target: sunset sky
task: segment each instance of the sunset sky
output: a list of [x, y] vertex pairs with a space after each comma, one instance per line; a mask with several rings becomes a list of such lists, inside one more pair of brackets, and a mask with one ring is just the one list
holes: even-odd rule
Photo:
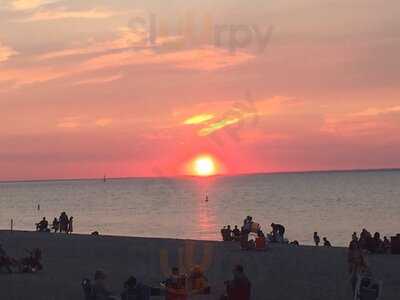
[[149, 176], [173, 176], [187, 174], [187, 165], [196, 157], [209, 154], [218, 164], [218, 171], [225, 174], [338, 169], [400, 168], [400, 2], [396, 0], [267, 0], [168, 0], [84, 0], [0, 0], [0, 180], [70, 178]]

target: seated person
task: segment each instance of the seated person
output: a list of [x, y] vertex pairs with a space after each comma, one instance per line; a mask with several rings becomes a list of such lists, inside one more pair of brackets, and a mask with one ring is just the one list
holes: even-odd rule
[[248, 242], [248, 250], [252, 250], [256, 249], [256, 244], [254, 240], [252, 239], [251, 238]]
[[326, 247], [331, 247], [331, 243], [328, 241], [326, 237], [323, 237], [323, 245]]
[[187, 300], [186, 284], [186, 280], [185, 276], [179, 274], [179, 270], [176, 266], [172, 269], [172, 273], [170, 277], [166, 279], [164, 283], [166, 288], [166, 295], [165, 300]]
[[250, 300], [251, 294], [251, 284], [250, 282], [244, 273], [243, 267], [241, 265], [237, 265], [233, 270], [233, 280], [225, 282], [226, 286], [226, 295], [222, 296], [221, 299], [228, 300]]
[[55, 217], [52, 223], [52, 228], [56, 234], [57, 231], [58, 232], [60, 225], [60, 224], [57, 218]]
[[235, 241], [239, 241], [240, 240], [240, 236], [241, 234], [240, 230], [239, 230], [237, 225], [236, 224], [232, 232], [233, 236], [233, 238]]
[[121, 300], [149, 300], [151, 295], [151, 290], [149, 287], [142, 285], [138, 283], [135, 277], [132, 276], [128, 278], [128, 279], [124, 284], [124, 290], [121, 294]]
[[97, 300], [112, 300], [117, 299], [113, 294], [111, 291], [109, 291], [106, 285], [106, 280], [107, 276], [106, 275], [103, 271], [99, 270], [98, 269], [95, 273], [94, 278], [95, 281], [91, 292], [91, 298]]
[[391, 243], [385, 235], [383, 242], [383, 249], [384, 253], [389, 254], [390, 254], [391, 250]]
[[265, 236], [261, 230], [260, 229], [257, 233], [257, 237], [255, 241], [255, 249], [258, 250], [265, 250], [266, 248], [266, 240]]
[[49, 231], [48, 226], [48, 222], [44, 216], [43, 218], [37, 225], [36, 223], [37, 227], [37, 230], [41, 232], [47, 232]]
[[192, 291], [193, 293], [200, 294], [207, 294], [210, 292], [210, 288], [208, 285], [208, 280], [205, 276], [200, 266], [195, 266], [191, 271], [189, 276], [188, 279], [188, 290]]
[[271, 225], [272, 229], [272, 233], [273, 239], [275, 242], [283, 242], [284, 238], [285, 228], [283, 225], [279, 224], [272, 223]]

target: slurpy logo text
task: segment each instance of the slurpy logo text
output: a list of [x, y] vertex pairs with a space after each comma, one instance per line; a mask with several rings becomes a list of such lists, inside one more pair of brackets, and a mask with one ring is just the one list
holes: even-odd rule
[[181, 16], [176, 16], [172, 21], [152, 13], [132, 18], [129, 22], [129, 26], [132, 30], [146, 34], [146, 42], [148, 46], [156, 48], [167, 48], [171, 50], [178, 50], [197, 46], [212, 45], [216, 47], [228, 49], [231, 53], [235, 53], [237, 50], [244, 49], [252, 50], [262, 54], [265, 51], [271, 39], [274, 28], [271, 26], [262, 26], [255, 24], [218, 24], [210, 14], [201, 15], [188, 12]]

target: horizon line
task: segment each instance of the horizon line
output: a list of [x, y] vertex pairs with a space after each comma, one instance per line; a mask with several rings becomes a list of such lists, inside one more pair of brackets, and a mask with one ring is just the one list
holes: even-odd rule
[[[291, 171], [251, 172], [247, 173], [227, 174], [217, 174], [209, 176], [184, 175], [168, 176], [140, 176], [118, 177], [106, 177], [106, 180], [121, 180], [144, 179], [186, 179], [190, 178], [203, 179], [219, 177], [238, 177], [243, 176], [266, 175], [293, 174], [301, 174], [324, 173], [337, 173], [360, 172], [381, 172], [400, 171], [400, 167], [396, 167], [392, 168], [370, 168], [362, 169], [364, 168], [350, 169], [321, 169], [297, 171]], [[0, 183], [14, 183], [47, 182], [76, 181], [87, 181], [104, 180], [104, 175], [101, 177], [92, 177], [74, 178], [34, 179], [27, 179], [5, 180], [0, 180]]]

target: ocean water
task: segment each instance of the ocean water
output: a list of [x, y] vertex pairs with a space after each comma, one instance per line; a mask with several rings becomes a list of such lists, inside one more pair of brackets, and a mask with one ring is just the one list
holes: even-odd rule
[[[163, 179], [119, 179], [106, 181], [97, 180], [29, 182], [0, 183], [0, 229], [10, 229], [10, 220], [14, 219], [14, 228], [18, 230], [33, 230], [35, 224], [45, 215], [50, 222], [63, 211], [74, 218], [74, 231], [78, 233], [87, 233], [98, 231], [103, 234], [212, 240], [220, 240], [220, 229], [224, 224], [241, 225], [246, 215], [251, 215], [256, 222], [260, 223], [265, 232], [269, 232], [271, 222], [280, 223], [286, 226], [287, 236], [290, 240], [296, 239], [302, 244], [313, 244], [312, 236], [314, 231], [318, 231], [321, 237], [326, 236], [333, 245], [342, 246], [347, 245], [353, 231], [359, 232], [363, 228], [389, 236], [400, 232], [400, 171], [368, 171], [364, 172], [331, 172], [253, 175], [230, 177]], [[205, 201], [205, 194], [209, 194], [209, 202]]]

